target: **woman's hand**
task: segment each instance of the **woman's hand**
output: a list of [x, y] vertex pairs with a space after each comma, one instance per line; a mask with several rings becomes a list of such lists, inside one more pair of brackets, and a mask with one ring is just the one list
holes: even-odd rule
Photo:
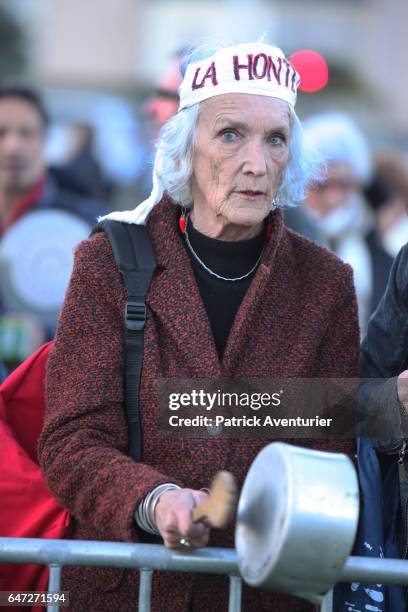
[[398, 397], [400, 402], [408, 413], [408, 370], [404, 370], [398, 377], [397, 383]]
[[201, 504], [208, 498], [208, 494], [204, 491], [189, 489], [182, 489], [180, 490], [171, 490], [167, 491], [161, 495], [157, 503], [155, 513], [155, 518], [156, 524], [164, 541], [164, 545], [169, 548], [179, 548], [181, 539], [187, 539], [193, 547], [203, 547], [208, 544], [210, 529], [209, 525], [203, 522], [194, 524], [192, 521], [192, 512], [193, 508]]

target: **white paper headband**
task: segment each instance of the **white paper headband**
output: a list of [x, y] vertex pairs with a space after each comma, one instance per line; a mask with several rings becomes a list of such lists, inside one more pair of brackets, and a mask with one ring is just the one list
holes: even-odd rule
[[212, 56], [188, 65], [184, 78], [179, 88], [180, 100], [179, 110], [190, 106], [214, 96], [230, 93], [242, 93], [267, 96], [282, 99], [294, 107], [296, 100], [296, 93], [300, 81], [300, 77], [279, 48], [264, 43], [248, 43], [220, 49]]

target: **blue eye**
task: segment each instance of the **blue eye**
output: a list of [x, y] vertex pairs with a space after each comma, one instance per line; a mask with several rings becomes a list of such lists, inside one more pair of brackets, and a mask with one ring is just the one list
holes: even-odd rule
[[237, 134], [232, 130], [225, 130], [221, 135], [223, 140], [227, 142], [232, 142], [236, 140], [237, 136]]
[[269, 140], [272, 145], [274, 146], [284, 144], [286, 141], [283, 135], [279, 134], [273, 134], [275, 135], [271, 135]]

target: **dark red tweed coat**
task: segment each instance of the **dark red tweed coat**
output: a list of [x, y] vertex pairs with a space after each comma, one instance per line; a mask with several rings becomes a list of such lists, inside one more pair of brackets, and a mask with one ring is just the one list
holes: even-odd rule
[[[237, 475], [240, 486], [250, 465], [267, 440], [164, 439], [157, 434], [155, 383], [159, 377], [350, 377], [356, 376], [359, 334], [351, 269], [330, 253], [284, 227], [280, 211], [273, 213], [273, 232], [262, 261], [236, 317], [221, 364], [218, 359], [206, 313], [177, 226], [178, 208], [164, 200], [150, 215], [147, 223], [159, 265], [147, 298], [148, 311], [140, 401], [144, 442], [144, 464], [135, 464], [127, 455], [127, 429], [123, 409], [123, 319], [125, 291], [106, 237], [101, 233], [82, 243], [77, 249], [74, 269], [49, 362], [47, 382], [47, 414], [39, 445], [39, 458], [51, 491], [75, 516], [74, 538], [91, 540], [146, 541], [147, 536], [134, 528], [133, 512], [146, 493], [161, 482], [172, 481], [194, 488], [206, 487], [216, 470], [226, 469]], [[63, 589], [71, 591], [71, 611], [131, 611], [137, 607], [137, 573], [105, 568], [66, 568], [63, 573]], [[153, 611], [183, 612], [193, 600], [194, 612], [227, 611], [228, 582], [226, 577], [157, 573], [153, 581]], [[302, 612], [313, 608], [301, 600], [244, 588], [243, 611]], [[317, 441], [307, 445], [327, 450], [352, 452], [350, 441]], [[233, 547], [233, 530], [213, 532], [211, 545]]]

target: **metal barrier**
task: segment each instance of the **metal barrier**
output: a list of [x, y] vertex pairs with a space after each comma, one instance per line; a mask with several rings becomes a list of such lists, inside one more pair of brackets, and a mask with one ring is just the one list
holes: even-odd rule
[[[205, 548], [189, 552], [181, 552], [168, 549], [161, 545], [116, 543], [108, 542], [11, 538], [0, 538], [0, 562], [49, 565], [50, 573], [48, 591], [60, 592], [61, 569], [65, 565], [75, 565], [140, 569], [139, 598], [139, 612], [150, 612], [151, 606], [152, 571], [171, 571], [229, 575], [230, 582], [228, 612], [240, 612], [242, 584], [239, 574], [235, 551], [231, 549], [215, 548]], [[57, 612], [61, 607], [57, 604], [49, 604], [46, 612]]]
[[[14, 538], [0, 538], [0, 562], [48, 565], [50, 570], [48, 590], [52, 592], [60, 592], [61, 567], [70, 565], [140, 569], [139, 602], [138, 612], [149, 612], [151, 608], [151, 588], [153, 571], [172, 571], [229, 575], [230, 583], [228, 612], [240, 612], [242, 583], [239, 573], [235, 549], [213, 548], [204, 548], [188, 552], [173, 551], [161, 545], [117, 543], [107, 542]], [[341, 578], [343, 582], [381, 583], [408, 586], [408, 561], [393, 559], [381, 559], [350, 556], [344, 566]], [[51, 604], [47, 606], [47, 612], [57, 612], [61, 607], [57, 604]]]

